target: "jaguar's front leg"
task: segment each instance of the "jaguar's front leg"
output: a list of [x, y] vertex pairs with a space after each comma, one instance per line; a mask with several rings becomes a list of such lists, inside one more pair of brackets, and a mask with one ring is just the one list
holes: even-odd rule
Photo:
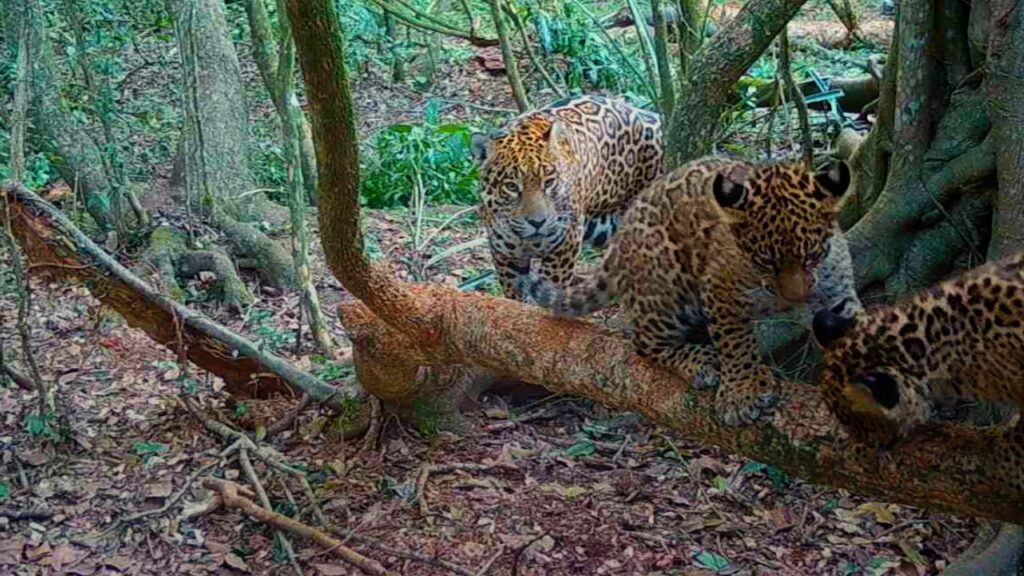
[[505, 297], [511, 299], [519, 301], [526, 301], [525, 295], [520, 291], [521, 279], [528, 279], [531, 269], [531, 260], [516, 253], [502, 250], [503, 246], [496, 246], [492, 241], [491, 246], [491, 253], [496, 275], [503, 290]]
[[567, 287], [573, 279], [577, 261], [581, 251], [584, 230], [582, 223], [572, 223], [567, 226], [564, 236], [551, 245], [545, 247], [546, 251], [541, 260], [541, 276], [549, 282], [560, 287]]
[[764, 362], [758, 350], [749, 312], [751, 305], [746, 289], [740, 286], [737, 274], [720, 261], [714, 266], [709, 266], [701, 279], [701, 294], [709, 325], [709, 331], [721, 364], [721, 381], [716, 397], [716, 403], [719, 414], [724, 423], [731, 426], [749, 424], [773, 410], [778, 401], [778, 386], [770, 369]]

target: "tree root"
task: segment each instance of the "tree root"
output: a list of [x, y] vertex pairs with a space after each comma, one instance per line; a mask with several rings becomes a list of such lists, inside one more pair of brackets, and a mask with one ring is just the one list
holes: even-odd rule
[[1024, 546], [1024, 527], [1012, 524], [987, 523], [982, 526], [976, 539], [964, 554], [956, 560], [941, 573], [942, 576], [1018, 576], [1024, 568], [1024, 558], [1021, 558], [1021, 551]]
[[230, 481], [207, 477], [203, 482], [203, 487], [217, 492], [224, 506], [239, 510], [253, 518], [276, 528], [313, 541], [324, 547], [332, 555], [360, 569], [363, 573], [376, 576], [393, 576], [396, 574], [388, 570], [380, 563], [348, 547], [341, 541], [317, 529], [308, 526], [288, 517], [271, 511], [256, 504], [250, 499], [256, 496], [249, 488]]

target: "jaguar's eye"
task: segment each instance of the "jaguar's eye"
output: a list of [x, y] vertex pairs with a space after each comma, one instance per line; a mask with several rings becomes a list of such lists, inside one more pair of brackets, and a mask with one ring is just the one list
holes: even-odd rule
[[513, 195], [519, 195], [519, 187], [517, 183], [509, 181], [510, 182], [506, 182], [502, 185], [502, 189], [506, 194]]

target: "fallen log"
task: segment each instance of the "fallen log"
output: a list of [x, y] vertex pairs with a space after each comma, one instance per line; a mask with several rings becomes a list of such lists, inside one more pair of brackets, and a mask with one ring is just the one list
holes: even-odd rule
[[95, 297], [118, 312], [132, 327], [140, 329], [156, 341], [224, 380], [227, 392], [236, 397], [264, 397], [284, 394], [298, 396], [297, 391], [305, 391], [314, 401], [323, 401], [340, 395], [342, 391], [295, 367], [279, 357], [258, 348], [256, 344], [200, 313], [191, 310], [159, 292], [134, 274], [88, 238], [58, 209], [25, 187], [4, 183], [0, 192], [7, 195], [11, 207], [13, 231], [32, 268], [65, 279], [72, 279], [84, 283]]

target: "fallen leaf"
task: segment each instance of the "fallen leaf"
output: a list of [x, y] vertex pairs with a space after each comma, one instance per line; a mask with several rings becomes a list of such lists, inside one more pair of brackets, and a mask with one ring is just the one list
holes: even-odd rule
[[856, 510], [861, 513], [868, 513], [872, 514], [878, 523], [891, 525], [895, 524], [895, 517], [893, 513], [890, 509], [889, 505], [879, 502], [868, 502], [858, 506]]
[[17, 565], [21, 563], [22, 553], [24, 547], [25, 541], [23, 536], [18, 535], [10, 538], [4, 538], [0, 539], [0, 565]]
[[173, 485], [170, 479], [148, 484], [145, 493], [145, 498], [163, 499], [169, 497], [173, 491]]
[[250, 572], [250, 569], [242, 558], [233, 553], [230, 553], [224, 556], [223, 562], [230, 567], [243, 572]]
[[31, 562], [36, 562], [52, 553], [52, 549], [50, 545], [44, 542], [44, 543], [37, 547], [26, 552], [26, 559]]

